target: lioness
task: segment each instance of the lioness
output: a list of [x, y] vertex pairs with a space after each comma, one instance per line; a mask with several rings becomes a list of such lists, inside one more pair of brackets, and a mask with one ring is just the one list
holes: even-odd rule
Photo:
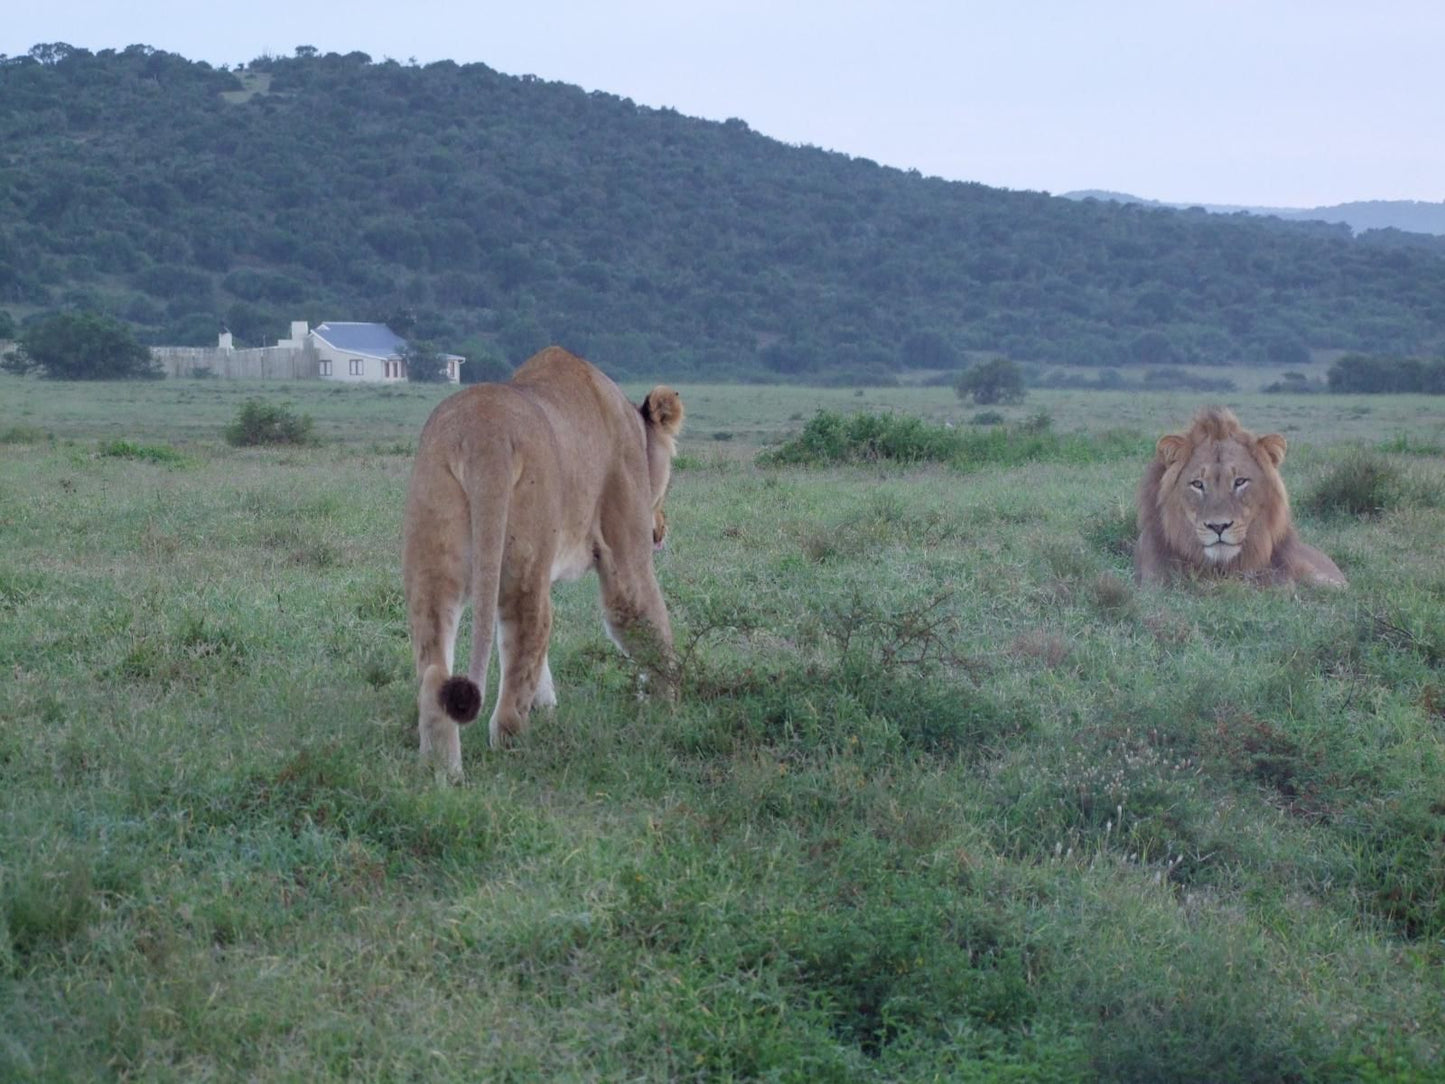
[[[509, 383], [476, 385], [439, 403], [423, 427], [408, 493], [404, 522], [403, 577], [419, 691], [420, 751], [455, 777], [461, 774], [459, 727], [479, 714], [495, 629], [501, 670], [500, 691], [488, 728], [492, 747], [523, 730], [532, 706], [555, 706], [556, 696], [547, 656], [551, 619], [550, 584], [598, 571], [606, 632], [626, 654], [645, 653], [670, 689], [673, 661], [670, 622], [653, 568], [653, 551], [667, 531], [662, 507], [684, 410], [676, 391], [655, 386], [638, 408], [600, 369], [558, 347], [549, 347], [522, 364]], [[473, 604], [473, 643], [466, 676], [452, 676], [455, 639], [468, 590]]]
[[1257, 438], [1242, 428], [1232, 412], [1224, 408], [1201, 409], [1187, 433], [1164, 435], [1157, 443], [1156, 456], [1147, 469], [1138, 493], [1137, 514], [1140, 535], [1135, 551], [1135, 576], [1140, 583], [1161, 583], [1182, 572], [1240, 576], [1267, 583], [1306, 581], [1344, 586], [1348, 581], [1329, 557], [1300, 540], [1293, 525], [1287, 493], [1278, 469], [1286, 453], [1285, 437], [1274, 433]]

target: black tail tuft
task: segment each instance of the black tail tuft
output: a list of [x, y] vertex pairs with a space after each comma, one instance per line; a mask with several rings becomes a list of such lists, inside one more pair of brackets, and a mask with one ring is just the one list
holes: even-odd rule
[[449, 717], [459, 724], [468, 724], [476, 718], [481, 708], [481, 692], [476, 683], [464, 676], [453, 676], [444, 681], [438, 691], [438, 702]]

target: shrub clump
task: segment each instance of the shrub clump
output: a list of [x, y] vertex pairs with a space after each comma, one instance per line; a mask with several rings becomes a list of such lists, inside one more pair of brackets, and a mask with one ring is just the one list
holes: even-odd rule
[[760, 465], [831, 465], [888, 462], [907, 464], [938, 461], [966, 471], [989, 465], [1015, 465], [1031, 461], [1096, 462], [1146, 453], [1150, 445], [1134, 434], [1117, 433], [1060, 435], [1051, 429], [1052, 420], [1045, 412], [1014, 426], [997, 425], [966, 430], [934, 425], [907, 415], [855, 413], [851, 417], [820, 409], [795, 438], [759, 455]]
[[163, 465], [173, 466], [182, 464], [186, 459], [181, 452], [167, 445], [144, 444], [123, 440], [111, 440], [100, 445], [98, 451], [102, 457], [141, 460]]
[[19, 424], [0, 431], [0, 444], [31, 444], [43, 442], [45, 435], [38, 427], [23, 424]]
[[234, 446], [289, 444], [300, 445], [314, 443], [313, 420], [309, 415], [298, 415], [286, 406], [253, 398], [245, 401], [224, 433], [225, 441]]
[[760, 456], [760, 461], [766, 465], [865, 463], [883, 461], [906, 463], [951, 460], [959, 446], [952, 430], [928, 424], [919, 418], [905, 415], [857, 413], [848, 416], [820, 409], [806, 424], [797, 437]]
[[1026, 394], [1023, 370], [1013, 361], [1000, 357], [971, 368], [961, 374], [955, 384], [955, 392], [961, 400], [972, 396], [974, 402], [979, 405], [1006, 404], [1022, 402]]
[[1360, 354], [1351, 354], [1338, 359], [1327, 372], [1328, 390], [1335, 393], [1445, 394], [1445, 359], [1431, 360], [1416, 358], [1380, 357]]
[[1232, 392], [1236, 390], [1235, 382], [1227, 377], [1213, 377], [1196, 374], [1183, 369], [1170, 368], [1145, 370], [1141, 386], [1146, 390], [1184, 390], [1204, 392]]
[[1402, 479], [1400, 470], [1387, 460], [1366, 452], [1355, 452], [1335, 467], [1310, 495], [1305, 504], [1308, 511], [1321, 516], [1339, 515], [1368, 516], [1377, 515], [1397, 505], [1402, 497]]
[[1282, 374], [1281, 379], [1262, 387], [1260, 391], [1270, 394], [1286, 393], [1291, 394], [1315, 394], [1328, 390], [1324, 381], [1312, 381], [1306, 374], [1295, 371], [1290, 371]]

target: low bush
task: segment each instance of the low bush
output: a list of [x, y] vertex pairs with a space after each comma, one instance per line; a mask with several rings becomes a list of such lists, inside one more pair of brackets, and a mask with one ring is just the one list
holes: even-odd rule
[[903, 415], [858, 413], [848, 416], [821, 409], [808, 421], [799, 435], [761, 456], [760, 461], [767, 465], [859, 463], [886, 461], [906, 463], [950, 460], [958, 448], [954, 431], [931, 425], [916, 417]]
[[1142, 387], [1147, 390], [1184, 390], [1204, 392], [1232, 392], [1237, 389], [1234, 381], [1226, 377], [1215, 377], [1203, 376], [1181, 369], [1148, 369], [1143, 376]]
[[937, 426], [907, 415], [857, 413], [850, 416], [820, 409], [797, 436], [758, 456], [760, 465], [827, 465], [886, 462], [909, 464], [938, 461], [966, 471], [990, 464], [1010, 465], [1033, 461], [1095, 462], [1148, 453], [1148, 444], [1134, 434], [1115, 432], [1100, 434], [1057, 434], [1051, 429], [1052, 419], [1045, 411], [1015, 426], [994, 425], [970, 431]]
[[1323, 516], [1341, 514], [1358, 516], [1377, 515], [1395, 506], [1401, 499], [1401, 471], [1386, 459], [1362, 451], [1351, 455], [1332, 470], [1303, 503], [1308, 511]]
[[4, 430], [0, 430], [0, 444], [30, 444], [39, 443], [45, 439], [44, 433], [37, 427], [29, 425], [20, 424], [11, 426]]
[[298, 415], [285, 405], [270, 403], [255, 398], [246, 400], [231, 423], [225, 429], [224, 436], [227, 443], [236, 446], [287, 444], [308, 444], [314, 442], [313, 419], [308, 415]]
[[111, 440], [100, 445], [98, 451], [102, 457], [140, 460], [165, 465], [178, 465], [184, 462], [185, 457], [174, 448], [167, 445], [141, 444], [124, 440]]
[[1268, 394], [1317, 394], [1328, 390], [1327, 385], [1322, 381], [1312, 381], [1303, 373], [1292, 371], [1283, 373], [1280, 380], [1273, 382], [1262, 387], [1261, 391]]
[[1431, 360], [1416, 358], [1380, 357], [1352, 353], [1340, 358], [1330, 368], [1327, 375], [1329, 392], [1341, 393], [1445, 394], [1445, 359]]

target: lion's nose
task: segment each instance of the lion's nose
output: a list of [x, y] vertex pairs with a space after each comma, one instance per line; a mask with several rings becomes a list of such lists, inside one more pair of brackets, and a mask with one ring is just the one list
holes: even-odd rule
[[1205, 526], [1209, 529], [1214, 531], [1221, 538], [1225, 531], [1232, 526], [1232, 521], [1225, 521], [1223, 522], [1206, 522]]

